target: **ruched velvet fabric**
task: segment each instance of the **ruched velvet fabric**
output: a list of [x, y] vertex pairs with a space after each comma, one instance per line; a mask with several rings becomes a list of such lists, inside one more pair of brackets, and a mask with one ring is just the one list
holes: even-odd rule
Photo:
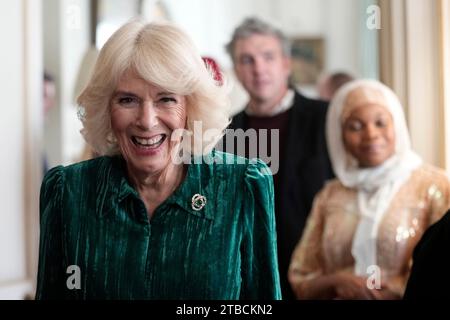
[[[237, 164], [238, 157], [228, 154], [214, 151], [201, 163], [189, 164], [185, 179], [176, 191], [157, 208], [150, 220], [143, 202], [136, 191], [127, 181], [125, 161], [120, 157], [102, 157], [66, 167], [60, 166], [54, 168], [46, 174], [41, 189], [40, 201], [41, 229], [38, 279], [36, 299], [281, 299], [277, 261], [275, 224], [273, 208], [273, 184], [269, 169], [261, 160], [245, 160], [243, 164]], [[197, 193], [207, 198], [206, 205], [199, 211], [193, 210], [192, 197]], [[72, 265], [78, 266], [80, 271], [80, 289], [72, 288], [76, 283], [75, 272], [67, 267]]]

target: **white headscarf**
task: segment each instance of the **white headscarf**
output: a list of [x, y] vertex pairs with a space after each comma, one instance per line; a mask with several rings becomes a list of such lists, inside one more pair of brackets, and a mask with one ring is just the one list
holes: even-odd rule
[[[394, 92], [379, 81], [364, 79], [353, 81], [343, 86], [336, 94], [329, 107], [326, 126], [327, 144], [334, 172], [343, 185], [357, 190], [357, 204], [361, 218], [355, 233], [352, 246], [352, 254], [355, 260], [355, 274], [367, 277], [367, 268], [372, 265], [376, 265], [378, 227], [394, 196], [400, 187], [409, 177], [412, 171], [419, 167], [423, 161], [411, 148], [409, 134], [401, 104]], [[356, 159], [348, 153], [344, 147], [342, 129], [342, 114], [347, 97], [354, 89], [363, 87], [375, 89], [384, 96], [386, 103], [385, 107], [392, 114], [395, 136], [395, 154], [377, 167], [360, 168]]]

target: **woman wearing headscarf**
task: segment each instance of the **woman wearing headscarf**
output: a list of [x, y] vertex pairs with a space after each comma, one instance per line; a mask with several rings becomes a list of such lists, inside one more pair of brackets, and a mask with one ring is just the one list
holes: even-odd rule
[[294, 251], [289, 270], [289, 280], [298, 298], [303, 299], [394, 299], [402, 297], [410, 270], [412, 251], [425, 230], [445, 213], [449, 205], [450, 182], [442, 170], [424, 163], [411, 148], [409, 136], [401, 104], [395, 94], [386, 86], [375, 80], [355, 80], [342, 87], [332, 101], [326, 117], [327, 143], [333, 167], [337, 178], [327, 183], [315, 199], [304, 235]]

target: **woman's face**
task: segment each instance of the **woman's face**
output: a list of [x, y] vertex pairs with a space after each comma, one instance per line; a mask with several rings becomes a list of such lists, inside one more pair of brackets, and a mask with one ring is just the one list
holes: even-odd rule
[[171, 141], [171, 134], [176, 129], [184, 129], [186, 122], [186, 97], [168, 92], [147, 82], [131, 72], [127, 72], [121, 78], [111, 99], [111, 125], [122, 154], [126, 161], [129, 168], [139, 174], [155, 174], [167, 168], [171, 160], [171, 152], [177, 141]]
[[360, 167], [374, 167], [380, 165], [394, 154], [395, 150], [395, 134], [392, 116], [385, 106], [386, 102], [383, 96], [378, 92], [371, 89], [356, 89], [348, 95], [344, 109], [344, 115], [346, 110], [349, 110], [344, 120], [343, 127], [343, 135], [344, 145], [346, 149], [351, 155], [357, 159]]

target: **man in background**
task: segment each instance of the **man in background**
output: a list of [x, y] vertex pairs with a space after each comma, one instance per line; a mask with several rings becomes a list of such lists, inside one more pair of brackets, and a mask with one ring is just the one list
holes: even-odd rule
[[332, 99], [339, 88], [348, 82], [355, 80], [353, 76], [347, 73], [343, 72], [335, 72], [337, 73], [327, 74], [321, 77], [317, 84], [317, 89], [319, 96], [319, 98], [323, 100], [328, 101], [332, 100]]
[[[227, 49], [232, 59], [236, 75], [250, 97], [245, 109], [234, 117], [231, 124], [231, 129], [255, 129], [259, 141], [261, 128], [267, 130], [270, 138], [272, 130], [278, 130], [279, 136], [278, 146], [279, 168], [274, 175], [275, 204], [278, 250], [278, 259], [283, 299], [295, 299], [287, 278], [287, 274], [291, 255], [301, 235], [315, 195], [333, 175], [327, 152], [325, 138], [325, 121], [327, 106], [326, 102], [308, 99], [288, 84], [291, 71], [290, 44], [281, 31], [257, 18], [247, 18], [235, 30]], [[271, 145], [265, 150], [272, 150]]]

